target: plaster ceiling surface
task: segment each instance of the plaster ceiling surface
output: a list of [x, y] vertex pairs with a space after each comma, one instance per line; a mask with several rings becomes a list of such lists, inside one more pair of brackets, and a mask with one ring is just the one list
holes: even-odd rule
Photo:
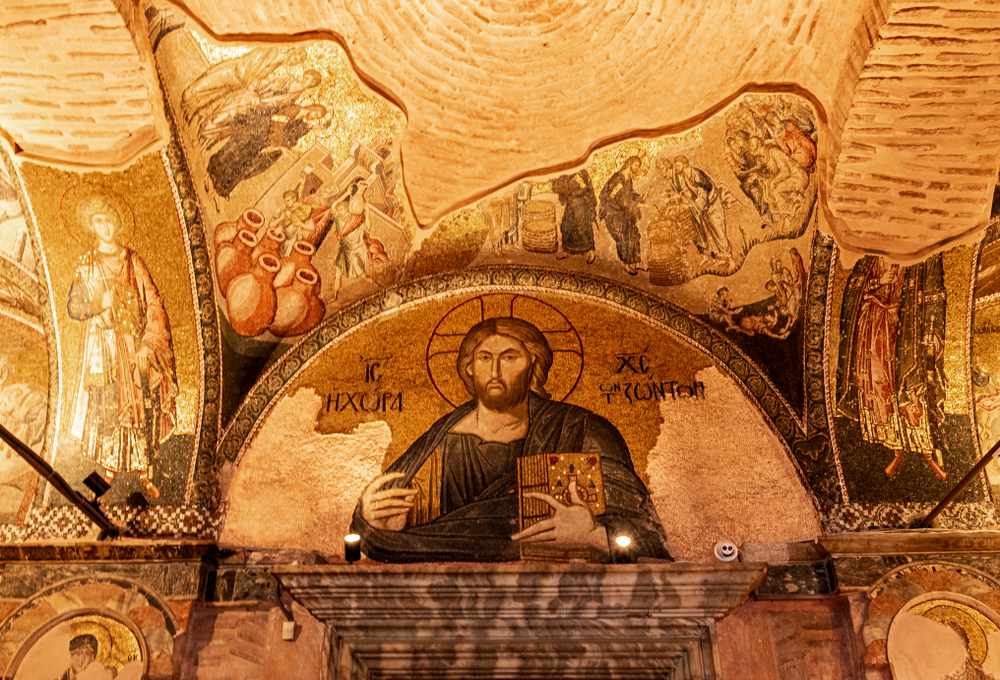
[[[179, 7], [219, 39], [273, 41], [307, 36], [341, 41], [366, 83], [404, 108], [408, 122], [401, 146], [407, 192], [417, 218], [424, 226], [520, 177], [552, 172], [582, 163], [593, 148], [630, 136], [678, 131], [691, 127], [747, 89], [787, 89], [810, 96], [821, 110], [821, 184], [828, 221], [844, 247], [906, 258], [920, 257], [964, 237], [972, 238], [987, 222], [1000, 154], [1000, 2], [985, 0], [900, 1], [880, 0], [751, 0], [627, 0], [611, 3], [570, 0], [303, 0], [276, 4], [268, 0], [190, 0]], [[110, 0], [75, 0], [71, 4], [17, 0], [4, 3], [0, 18], [0, 126], [26, 156], [79, 165], [124, 164], [144, 150], [163, 106], [155, 83], [149, 80], [143, 30], [126, 30], [139, 10], [120, 0], [128, 22], [109, 15]], [[113, 73], [132, 84], [94, 80], [69, 92], [83, 73]], [[145, 81], [145, 101], [136, 92], [108, 94]], [[100, 50], [66, 49], [66, 44], [99, 42]]]
[[123, 165], [164, 140], [168, 132], [148, 45], [142, 38], [133, 41], [133, 33], [124, 16], [132, 16], [127, 7], [124, 15], [112, 0], [4, 0], [0, 5], [0, 129], [23, 157], [66, 165], [110, 168]]

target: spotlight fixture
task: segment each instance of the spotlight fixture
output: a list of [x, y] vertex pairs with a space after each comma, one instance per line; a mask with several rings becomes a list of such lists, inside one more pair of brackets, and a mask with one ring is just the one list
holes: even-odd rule
[[110, 485], [100, 474], [95, 471], [83, 480], [85, 485], [90, 491], [94, 493], [95, 499], [94, 497], [95, 502], [109, 490]]
[[345, 559], [348, 563], [352, 564], [356, 561], [360, 560], [361, 556], [360, 536], [356, 534], [350, 534], [345, 537]]
[[631, 545], [632, 541], [631, 537], [624, 534], [620, 534], [613, 539], [615, 544], [612, 548], [612, 562], [616, 564], [628, 564], [632, 563], [632, 556], [629, 549]]

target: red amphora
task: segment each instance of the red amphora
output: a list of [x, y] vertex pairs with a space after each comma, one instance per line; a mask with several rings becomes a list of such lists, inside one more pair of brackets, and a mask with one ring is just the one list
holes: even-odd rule
[[251, 253], [251, 263], [256, 264], [262, 255], [266, 253], [279, 257], [278, 251], [280, 246], [284, 241], [284, 234], [279, 228], [274, 228], [266, 231], [260, 238], [258, 244]]
[[244, 211], [237, 220], [240, 229], [247, 229], [259, 236], [264, 227], [266, 221], [264, 215], [256, 209], [251, 208]]
[[291, 284], [277, 289], [277, 309], [270, 329], [272, 333], [280, 337], [288, 337], [302, 334], [316, 326], [322, 319], [325, 312], [325, 305], [316, 297], [314, 289], [318, 281], [318, 277], [312, 269], [298, 269]]
[[223, 297], [226, 297], [231, 282], [238, 276], [250, 271], [252, 265], [251, 258], [251, 253], [254, 247], [259, 243], [255, 234], [249, 230], [243, 229], [237, 235], [236, 239], [231, 242], [222, 244], [216, 253], [216, 275], [219, 287]]
[[291, 284], [294, 279], [295, 272], [300, 269], [311, 269], [311, 259], [316, 252], [316, 248], [310, 242], [300, 240], [295, 242], [290, 252], [286, 257], [282, 259], [281, 268], [274, 281], [275, 288], [279, 288]]
[[230, 323], [234, 330], [241, 335], [249, 337], [256, 336], [265, 331], [274, 319], [276, 308], [276, 297], [272, 282], [281, 265], [275, 255], [263, 254], [252, 270], [233, 279], [228, 290], [227, 301], [227, 310]]
[[[324, 317], [326, 312], [325, 305], [315, 294], [310, 297], [310, 304], [309, 311], [302, 323], [297, 328], [293, 329], [293, 334], [298, 335], [306, 333], [310, 331], [320, 323]], [[316, 284], [312, 288], [316, 290]]]
[[237, 235], [241, 228], [237, 222], [233, 221], [223, 222], [216, 226], [214, 234], [214, 244], [217, 251], [223, 243], [231, 242]]

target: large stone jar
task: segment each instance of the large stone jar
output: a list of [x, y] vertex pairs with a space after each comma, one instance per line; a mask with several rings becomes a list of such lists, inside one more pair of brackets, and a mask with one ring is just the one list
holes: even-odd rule
[[279, 252], [279, 248], [284, 241], [284, 235], [280, 228], [272, 228], [265, 232], [260, 236], [258, 244], [251, 253], [251, 260], [253, 264], [257, 263], [262, 255], [266, 253], [280, 258]]
[[237, 276], [249, 272], [251, 268], [251, 252], [259, 241], [253, 232], [243, 229], [238, 233], [236, 239], [231, 242], [222, 244], [216, 253], [216, 275], [220, 290], [225, 298], [231, 283]]
[[253, 232], [257, 235], [264, 229], [266, 221], [264, 215], [257, 210], [251, 208], [244, 211], [237, 220], [240, 229], [247, 229]]
[[300, 269], [311, 269], [311, 260], [317, 249], [309, 242], [300, 240], [295, 242], [290, 252], [286, 257], [282, 259], [281, 268], [275, 279], [274, 286], [277, 288], [291, 284], [294, 279], [295, 272]]
[[[310, 269], [298, 269], [290, 285], [277, 289], [277, 310], [270, 328], [271, 332], [280, 337], [288, 337], [302, 334], [318, 324], [325, 312], [325, 305], [315, 296], [314, 287], [317, 282], [317, 275]], [[318, 314], [318, 318], [312, 320]]]
[[235, 331], [241, 335], [249, 337], [256, 336], [265, 331], [275, 318], [276, 298], [273, 286], [273, 280], [280, 267], [278, 258], [271, 254], [263, 254], [252, 270], [233, 279], [227, 294], [227, 308], [230, 323]]
[[214, 244], [217, 250], [224, 243], [231, 242], [237, 235], [241, 227], [237, 222], [233, 221], [223, 222], [216, 226], [214, 234]]
[[308, 313], [300, 325], [292, 330], [292, 335], [300, 335], [309, 332], [321, 322], [325, 315], [326, 310], [325, 305], [315, 294], [308, 299], [310, 304]]

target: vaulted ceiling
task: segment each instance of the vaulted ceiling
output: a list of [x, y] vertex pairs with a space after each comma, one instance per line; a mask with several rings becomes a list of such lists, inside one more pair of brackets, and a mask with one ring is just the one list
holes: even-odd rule
[[[337, 39], [346, 49], [365, 82], [404, 109], [408, 122], [401, 148], [407, 192], [418, 220], [426, 227], [456, 207], [470, 203], [517, 178], [580, 164], [590, 151], [610, 141], [689, 128], [747, 89], [791, 90], [809, 96], [821, 111], [821, 189], [828, 222], [844, 248], [912, 259], [975, 236], [987, 224], [1000, 156], [1000, 2], [993, 0], [839, 0], [629, 0], [607, 3], [560, 0], [304, 0], [282, 4], [267, 0], [191, 0], [177, 8], [220, 39], [279, 41], [304, 37]], [[161, 144], [169, 134], [142, 7], [125, 0], [6, 0], [0, 10], [0, 130], [23, 158], [78, 168], [119, 168]]]

